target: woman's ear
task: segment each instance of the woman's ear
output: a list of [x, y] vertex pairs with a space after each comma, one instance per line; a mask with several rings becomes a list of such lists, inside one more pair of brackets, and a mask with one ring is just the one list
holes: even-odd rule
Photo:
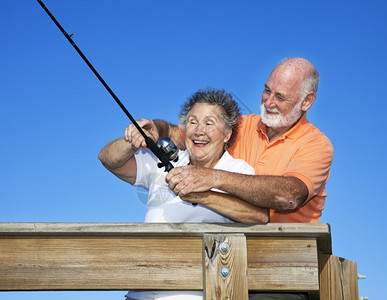
[[225, 138], [224, 139], [224, 143], [227, 143], [230, 139], [232, 134], [232, 130], [230, 129], [229, 128], [226, 132]]
[[306, 112], [312, 105], [314, 101], [316, 98], [316, 93], [312, 91], [306, 95], [304, 99], [301, 107], [302, 111]]

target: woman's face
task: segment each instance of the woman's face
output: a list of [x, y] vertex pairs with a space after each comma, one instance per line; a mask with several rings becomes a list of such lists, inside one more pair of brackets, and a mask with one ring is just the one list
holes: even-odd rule
[[194, 165], [213, 168], [221, 157], [224, 151], [224, 144], [231, 138], [231, 129], [225, 130], [223, 121], [221, 117], [221, 110], [217, 106], [205, 103], [196, 103], [188, 115], [186, 127], [184, 133], [186, 147], [190, 155], [191, 164]]

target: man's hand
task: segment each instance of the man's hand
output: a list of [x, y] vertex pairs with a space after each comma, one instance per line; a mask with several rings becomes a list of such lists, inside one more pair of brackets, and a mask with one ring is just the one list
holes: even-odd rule
[[192, 166], [188, 165], [189, 166], [177, 167], [170, 170], [166, 177], [166, 181], [169, 187], [177, 196], [182, 197], [190, 193], [197, 192], [203, 192], [208, 191], [214, 187], [216, 170], [212, 169]]
[[[125, 130], [125, 136], [124, 134], [125, 140], [126, 140], [132, 144], [132, 149], [146, 148], [147, 146], [145, 139], [142, 135], [133, 124], [130, 124]], [[155, 142], [157, 143], [159, 139], [159, 136], [158, 129], [153, 121], [148, 119], [141, 119], [137, 121], [138, 125], [142, 128], [145, 134], [149, 137]]]

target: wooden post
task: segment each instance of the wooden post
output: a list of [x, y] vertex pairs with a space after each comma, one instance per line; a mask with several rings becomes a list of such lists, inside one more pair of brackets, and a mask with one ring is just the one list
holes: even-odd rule
[[347, 259], [327, 254], [320, 254], [319, 260], [320, 276], [320, 300], [327, 300], [335, 299], [340, 300], [359, 300], [358, 290], [357, 267], [356, 263]]
[[229, 299], [248, 300], [247, 262], [246, 238], [244, 234], [235, 234], [231, 235], [217, 234], [204, 234], [203, 237], [203, 281], [204, 299], [210, 300], [215, 299], [223, 300], [224, 299]]

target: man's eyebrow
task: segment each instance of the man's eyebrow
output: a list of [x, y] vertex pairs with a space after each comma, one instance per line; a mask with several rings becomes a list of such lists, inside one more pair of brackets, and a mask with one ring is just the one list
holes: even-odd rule
[[[275, 92], [275, 95], [280, 97], [284, 99], [288, 99], [284, 93], [280, 92]], [[272, 92], [271, 88], [266, 84], [264, 84], [265, 89], [267, 89], [271, 91]]]

